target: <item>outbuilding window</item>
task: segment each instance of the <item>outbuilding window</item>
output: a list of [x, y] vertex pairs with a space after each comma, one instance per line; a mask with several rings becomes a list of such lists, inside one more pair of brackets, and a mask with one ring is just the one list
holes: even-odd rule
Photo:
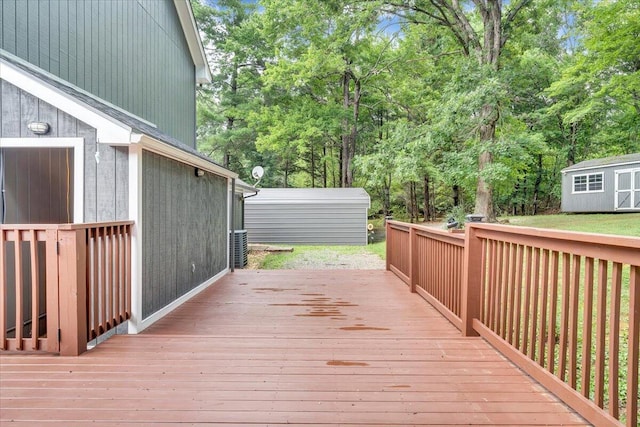
[[573, 178], [573, 193], [578, 193], [601, 192], [604, 190], [603, 181], [604, 179], [602, 171], [601, 173], [596, 173], [580, 175], [575, 175]]

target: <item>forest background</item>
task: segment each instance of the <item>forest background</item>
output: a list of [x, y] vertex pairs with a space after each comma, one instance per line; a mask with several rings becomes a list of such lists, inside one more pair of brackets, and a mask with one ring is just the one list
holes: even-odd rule
[[534, 214], [559, 210], [561, 169], [583, 160], [640, 152], [640, 0], [390, 0], [192, 0], [215, 80], [198, 91], [198, 148], [251, 183], [251, 167], [261, 165], [266, 170], [261, 187], [364, 187], [372, 197], [371, 213], [416, 221], [428, 221], [455, 211], [480, 213], [491, 219], [503, 214]]

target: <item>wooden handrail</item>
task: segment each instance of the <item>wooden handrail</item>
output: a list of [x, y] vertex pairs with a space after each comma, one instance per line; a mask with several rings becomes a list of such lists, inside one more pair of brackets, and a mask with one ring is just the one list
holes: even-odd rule
[[461, 311], [462, 313], [461, 296], [462, 288], [465, 239], [464, 234], [456, 233], [415, 224], [411, 224], [394, 221], [387, 221], [387, 256], [388, 270], [392, 271], [408, 284], [411, 291], [417, 293], [433, 305], [457, 327], [462, 329]]
[[[131, 268], [131, 233], [133, 220], [82, 224], [0, 225], [0, 349], [59, 352], [63, 355], [76, 355], [86, 351], [87, 342], [130, 318]], [[32, 307], [29, 313], [23, 313], [22, 306]]]
[[[387, 225], [387, 266], [450, 319], [466, 336], [479, 334], [586, 418], [597, 425], [620, 425], [618, 420], [626, 418], [627, 426], [636, 426], [638, 422], [638, 369], [640, 333], [640, 238], [571, 232], [489, 224], [468, 224], [464, 238], [462, 265], [454, 248], [460, 247], [462, 236], [411, 224], [390, 221]], [[461, 293], [457, 288], [456, 274], [462, 274]], [[621, 372], [626, 381], [618, 383]]]

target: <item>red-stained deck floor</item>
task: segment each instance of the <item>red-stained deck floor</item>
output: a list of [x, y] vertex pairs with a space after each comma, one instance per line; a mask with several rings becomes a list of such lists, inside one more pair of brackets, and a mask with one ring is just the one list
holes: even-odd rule
[[0, 356], [0, 424], [79, 426], [208, 425], [441, 425], [586, 425], [584, 421], [480, 338], [462, 338], [456, 328], [388, 271], [235, 271], [138, 336], [116, 336], [79, 357], [30, 356], [6, 354]]

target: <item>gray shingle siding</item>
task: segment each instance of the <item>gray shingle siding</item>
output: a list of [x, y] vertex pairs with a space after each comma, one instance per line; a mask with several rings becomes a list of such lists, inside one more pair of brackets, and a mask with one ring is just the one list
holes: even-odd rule
[[[84, 137], [84, 217], [83, 222], [124, 220], [129, 218], [128, 206], [129, 168], [127, 147], [116, 147], [96, 143], [96, 130], [84, 123], [5, 81], [0, 79], [0, 137], [5, 138], [36, 137], [42, 139], [45, 146], [47, 138]], [[28, 130], [26, 124], [34, 121], [44, 121], [50, 124], [49, 134], [38, 137]], [[29, 185], [23, 170], [18, 176], [24, 183], [26, 193], [38, 192], [39, 189]], [[29, 217], [14, 216], [12, 221], [20, 223], [35, 223]], [[96, 163], [95, 156], [96, 150], [100, 151], [100, 162]], [[68, 222], [58, 219], [50, 219], [54, 222]], [[29, 149], [22, 149], [21, 153], [26, 153]], [[72, 218], [77, 222], [80, 218]]]
[[160, 130], [195, 148], [195, 68], [172, 0], [42, 0], [36, 1], [14, 0], [1, 0], [0, 5], [0, 48], [17, 56], [85, 90], [157, 125]]
[[227, 267], [227, 179], [210, 173], [200, 177], [195, 176], [193, 167], [145, 150], [142, 157], [143, 176], [142, 181], [142, 281], [143, 317], [148, 317], [222, 271]]

